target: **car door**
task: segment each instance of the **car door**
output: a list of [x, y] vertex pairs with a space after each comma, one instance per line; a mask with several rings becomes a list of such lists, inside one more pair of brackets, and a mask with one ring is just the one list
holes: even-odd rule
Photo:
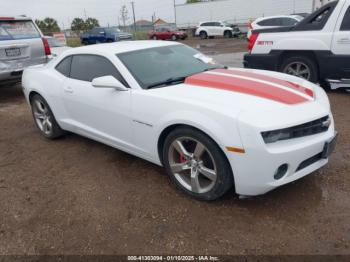
[[333, 37], [332, 46], [331, 50], [333, 54], [332, 57], [332, 67], [338, 71], [334, 73], [333, 77], [342, 78], [350, 78], [350, 19], [350, 7], [346, 7], [343, 11], [340, 17], [344, 17], [341, 19], [339, 19]]
[[219, 22], [215, 22], [214, 24], [213, 31], [216, 37], [217, 36], [223, 36], [224, 34], [224, 26], [223, 24]]
[[131, 118], [130, 113], [131, 95], [131, 91], [118, 91], [112, 88], [96, 88], [92, 86], [92, 80], [98, 77], [112, 75], [127, 86], [127, 84], [117, 69], [110, 60], [105, 57], [94, 55], [87, 55], [76, 55], [72, 56], [70, 75], [67, 81], [64, 82], [63, 91], [63, 103], [71, 126], [74, 127], [74, 132], [84, 135], [117, 147], [128, 148], [131, 140]]

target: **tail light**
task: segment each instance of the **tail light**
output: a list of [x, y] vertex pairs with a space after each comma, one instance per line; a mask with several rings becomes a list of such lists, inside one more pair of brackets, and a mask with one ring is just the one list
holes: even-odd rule
[[44, 47], [45, 55], [47, 56], [51, 55], [51, 52], [49, 44], [47, 39], [46, 38], [42, 38], [42, 40]]
[[252, 34], [249, 39], [248, 46], [248, 51], [251, 52], [254, 47], [255, 44], [258, 38], [259, 34], [257, 33], [252, 33]]

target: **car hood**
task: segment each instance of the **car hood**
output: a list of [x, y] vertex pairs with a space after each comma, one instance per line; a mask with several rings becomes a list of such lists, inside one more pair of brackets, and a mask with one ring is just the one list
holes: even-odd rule
[[167, 99], [176, 100], [198, 106], [198, 108], [205, 107], [229, 115], [235, 115], [241, 112], [250, 115], [269, 115], [271, 120], [275, 116], [280, 118], [284, 113], [287, 118], [292, 114], [291, 119], [295, 117], [300, 119], [305, 114], [312, 118], [329, 112], [329, 104], [328, 99], [323, 90], [315, 85], [305, 80], [288, 75], [269, 71], [245, 69], [219, 69], [193, 75], [187, 78], [183, 84], [156, 89], [153, 91]]

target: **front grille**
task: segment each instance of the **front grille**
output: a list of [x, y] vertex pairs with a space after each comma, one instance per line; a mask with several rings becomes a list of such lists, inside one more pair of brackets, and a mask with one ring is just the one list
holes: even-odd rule
[[279, 141], [308, 136], [325, 132], [328, 130], [331, 124], [331, 120], [329, 116], [326, 116], [319, 119], [310, 122], [295, 126], [287, 128], [276, 130], [263, 132], [261, 133], [265, 143], [273, 143]]
[[318, 154], [308, 159], [307, 159], [300, 164], [296, 171], [297, 172], [317, 162], [322, 159], [322, 156], [323, 152], [322, 152]]
[[291, 138], [296, 138], [313, 135], [316, 134], [328, 131], [330, 124], [330, 120], [329, 116], [326, 116], [319, 119], [303, 124], [296, 126], [290, 128], [291, 136]]

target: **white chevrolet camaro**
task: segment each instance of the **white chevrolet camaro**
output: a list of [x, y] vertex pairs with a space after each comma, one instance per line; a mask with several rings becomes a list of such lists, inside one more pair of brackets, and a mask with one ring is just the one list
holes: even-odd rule
[[245, 196], [259, 195], [305, 176], [324, 166], [335, 146], [336, 134], [328, 97], [320, 87], [302, 79], [280, 73], [256, 70], [225, 68], [192, 48], [179, 43], [160, 41], [133, 41], [89, 46], [68, 50], [45, 66], [35, 66], [24, 71], [22, 82], [25, 96], [31, 106], [36, 126], [45, 137], [52, 139], [60, 137], [67, 131], [79, 134], [119, 149], [164, 167], [170, 178], [177, 187], [198, 200], [215, 200], [233, 187], [237, 194]]

